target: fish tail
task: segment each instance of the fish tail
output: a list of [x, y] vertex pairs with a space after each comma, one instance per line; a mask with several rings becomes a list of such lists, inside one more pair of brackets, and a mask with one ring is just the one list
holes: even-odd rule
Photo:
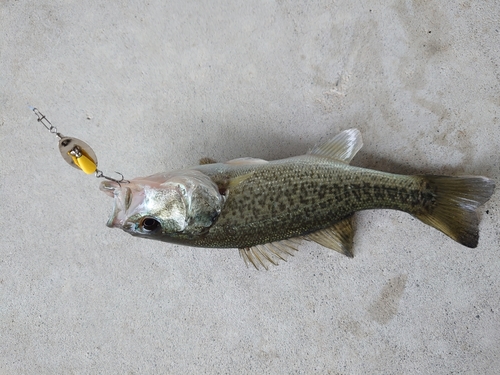
[[477, 247], [479, 235], [477, 208], [489, 200], [495, 188], [495, 184], [493, 180], [483, 177], [475, 176], [459, 177], [437, 176], [421, 176], [423, 180], [422, 200], [423, 204], [414, 215], [423, 222], [439, 230], [456, 241], [470, 248]]

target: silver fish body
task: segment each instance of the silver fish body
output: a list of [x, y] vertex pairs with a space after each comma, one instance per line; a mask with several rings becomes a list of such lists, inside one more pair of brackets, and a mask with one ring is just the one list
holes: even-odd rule
[[412, 176], [399, 175], [350, 166], [349, 163], [362, 145], [360, 133], [355, 128], [343, 132], [333, 139], [316, 147], [305, 155], [269, 162], [259, 159], [243, 158], [224, 163], [206, 164], [187, 169], [135, 179], [122, 186], [110, 181], [103, 182], [100, 188], [115, 198], [115, 208], [107, 226], [122, 228], [133, 235], [192, 246], [226, 248], [239, 248], [243, 258], [256, 266], [275, 263], [296, 248], [302, 238], [314, 241], [352, 257], [352, 216], [356, 211], [379, 208], [401, 210], [411, 214], [468, 247], [477, 247], [478, 229], [477, 207], [487, 201], [493, 192], [494, 182], [483, 177]]

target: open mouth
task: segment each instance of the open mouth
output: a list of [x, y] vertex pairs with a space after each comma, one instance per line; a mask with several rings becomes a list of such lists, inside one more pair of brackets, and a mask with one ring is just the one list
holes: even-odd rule
[[121, 205], [119, 194], [120, 196], [120, 191], [115, 190], [114, 193], [113, 206], [112, 213], [109, 218], [106, 224], [107, 226], [111, 228], [117, 226], [118, 222], [117, 223], [117, 218], [118, 214], [121, 210], [122, 203]]
[[103, 181], [100, 186], [100, 190], [104, 192], [108, 195], [114, 198], [113, 201], [113, 208], [112, 213], [109, 218], [106, 224], [109, 227], [121, 227], [124, 221], [119, 219], [120, 213], [125, 213], [130, 206], [131, 202], [132, 192], [129, 187], [120, 187], [116, 182], [110, 181]]

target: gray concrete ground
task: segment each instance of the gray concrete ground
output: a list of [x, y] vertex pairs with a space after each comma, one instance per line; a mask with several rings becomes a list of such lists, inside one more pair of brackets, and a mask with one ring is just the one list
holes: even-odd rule
[[352, 164], [393, 172], [484, 175], [499, 181], [500, 107], [500, 3], [496, 1], [211, 1], [0, 1], [0, 174], [2, 240], [0, 246], [0, 374], [213, 374], [345, 374], [458, 373], [497, 374], [500, 368], [499, 193], [478, 212], [482, 218], [479, 248], [467, 249], [406, 214], [393, 211], [367, 211], [356, 215], [355, 259], [349, 259], [313, 243], [304, 243], [295, 257], [267, 272], [246, 268], [236, 250], [190, 248], [139, 239], [105, 226], [113, 201], [98, 190], [98, 180], [66, 165], [57, 151], [57, 140], [39, 124], [27, 105], [37, 106], [62, 133], [80, 138], [93, 146], [104, 172], [120, 171], [130, 178], [192, 165], [205, 155], [222, 161], [245, 156], [274, 159], [302, 154], [316, 142], [351, 127], [360, 128], [366, 144]]

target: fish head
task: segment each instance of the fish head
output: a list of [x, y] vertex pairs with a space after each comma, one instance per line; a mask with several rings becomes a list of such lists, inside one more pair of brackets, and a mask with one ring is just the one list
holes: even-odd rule
[[108, 221], [107, 226], [121, 229], [135, 236], [150, 238], [170, 242], [175, 242], [197, 238], [209, 229], [217, 219], [224, 203], [224, 197], [220, 194], [217, 186], [209, 177], [198, 171], [192, 170], [174, 172], [133, 179], [128, 183], [109, 181], [104, 181], [99, 188], [114, 199], [114, 205], [113, 212]]

